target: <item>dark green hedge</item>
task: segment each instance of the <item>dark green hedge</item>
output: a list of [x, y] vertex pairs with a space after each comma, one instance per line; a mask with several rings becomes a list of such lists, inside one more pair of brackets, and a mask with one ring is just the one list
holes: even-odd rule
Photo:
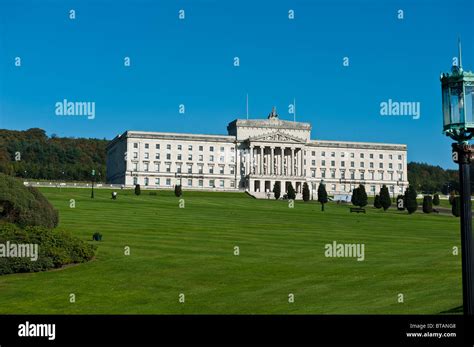
[[10, 223], [0, 223], [0, 244], [6, 244], [8, 240], [12, 244], [38, 244], [38, 258], [35, 262], [28, 258], [0, 257], [0, 275], [15, 273], [44, 271], [49, 269], [61, 267], [68, 264], [81, 263], [91, 260], [94, 256], [95, 246], [89, 244], [73, 236], [67, 232], [63, 231], [52, 230], [44, 227], [37, 226], [22, 228]]
[[22, 181], [10, 176], [6, 175], [0, 173], [0, 219], [23, 227], [31, 225], [36, 226], [41, 226], [49, 228], [53, 228], [57, 226], [59, 220], [58, 213], [49, 202], [36, 188], [30, 187], [25, 187]]

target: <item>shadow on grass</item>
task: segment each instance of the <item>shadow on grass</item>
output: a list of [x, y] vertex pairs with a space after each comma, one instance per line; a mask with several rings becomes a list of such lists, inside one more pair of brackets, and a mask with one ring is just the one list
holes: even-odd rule
[[440, 312], [440, 314], [456, 314], [463, 313], [463, 307], [462, 305], [445, 311]]

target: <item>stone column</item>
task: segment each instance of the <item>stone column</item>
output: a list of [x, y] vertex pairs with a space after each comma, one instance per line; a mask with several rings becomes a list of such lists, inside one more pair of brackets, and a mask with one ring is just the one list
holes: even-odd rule
[[274, 156], [274, 153], [275, 147], [271, 147], [271, 161], [270, 174], [273, 175], [275, 174]]
[[260, 166], [260, 175], [263, 175], [264, 169], [264, 148], [266, 147], [262, 146], [261, 145], [261, 150], [260, 157], [261, 161]]
[[295, 167], [294, 169], [295, 161], [295, 150], [292, 146], [291, 150], [291, 154], [290, 171], [291, 169], [290, 174], [290, 176], [293, 176], [295, 173]]
[[252, 144], [250, 147], [250, 150], [248, 162], [248, 169], [247, 174], [251, 174], [253, 169], [253, 153], [254, 147]]
[[301, 148], [301, 175], [304, 176], [305, 176], [304, 167], [304, 158], [305, 160], [304, 152], [304, 148]]

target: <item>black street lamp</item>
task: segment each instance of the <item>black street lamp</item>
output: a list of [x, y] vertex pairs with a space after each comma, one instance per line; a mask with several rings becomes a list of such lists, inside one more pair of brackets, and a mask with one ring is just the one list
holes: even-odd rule
[[455, 163], [459, 163], [460, 196], [461, 202], [461, 241], [462, 263], [463, 301], [464, 315], [474, 315], [474, 253], [472, 239], [472, 223], [470, 177], [470, 163], [474, 153], [469, 143], [474, 134], [474, 73], [463, 71], [462, 66], [461, 46], [459, 42], [459, 55], [457, 64], [452, 67], [451, 74], [443, 73], [440, 78], [442, 87], [443, 127], [444, 134], [457, 141], [451, 145], [453, 150], [452, 157]]
[[94, 198], [94, 190], [95, 174], [95, 170], [93, 169], [91, 173], [92, 175], [92, 183], [91, 194], [91, 198]]

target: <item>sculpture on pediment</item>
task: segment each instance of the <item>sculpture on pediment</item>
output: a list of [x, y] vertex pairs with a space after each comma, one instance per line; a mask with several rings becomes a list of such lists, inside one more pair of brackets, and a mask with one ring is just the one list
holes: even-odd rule
[[273, 106], [272, 111], [268, 116], [268, 119], [278, 119], [278, 114], [276, 112], [276, 108], [277, 107]]

